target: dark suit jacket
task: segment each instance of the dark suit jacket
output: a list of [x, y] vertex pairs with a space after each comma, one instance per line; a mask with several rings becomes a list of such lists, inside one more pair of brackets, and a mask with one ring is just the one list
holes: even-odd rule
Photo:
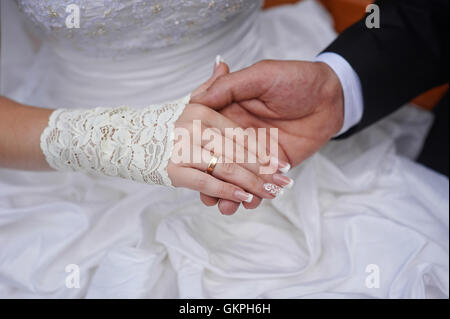
[[361, 123], [346, 135], [354, 133], [370, 125], [394, 111], [401, 106], [427, 90], [449, 81], [449, 0], [380, 0], [375, 3], [380, 7], [381, 29], [367, 29], [365, 18], [348, 29], [335, 40], [325, 51], [337, 53], [345, 58], [352, 66], [360, 78], [362, 86], [364, 103], [364, 114]]

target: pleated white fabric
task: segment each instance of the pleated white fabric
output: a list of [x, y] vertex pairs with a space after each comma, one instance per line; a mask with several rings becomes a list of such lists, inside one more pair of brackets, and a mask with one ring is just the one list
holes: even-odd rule
[[[45, 298], [344, 298], [449, 298], [449, 180], [411, 161], [419, 152], [432, 120], [431, 114], [412, 107], [406, 107], [381, 123], [345, 141], [334, 141], [289, 174], [296, 180], [295, 188], [274, 201], [265, 203], [255, 211], [240, 210], [234, 217], [222, 217], [215, 208], [205, 208], [192, 191], [143, 185], [121, 180], [95, 177], [76, 173], [37, 173], [0, 170], [0, 297]], [[297, 5], [253, 14], [198, 42], [119, 63], [101, 62], [50, 50], [43, 45], [24, 81], [14, 86], [2, 86], [5, 94], [22, 102], [50, 107], [85, 107], [123, 104], [137, 106], [171, 100], [189, 92], [210, 76], [215, 55], [220, 53], [235, 70], [265, 58], [292, 59], [311, 59], [333, 39], [332, 23], [325, 11], [314, 1], [304, 1]], [[66, 272], [66, 266], [74, 264], [80, 268], [80, 288], [67, 288], [65, 279], [73, 273]], [[2, 55], [2, 72], [14, 65], [4, 60], [7, 55]], [[373, 288], [370, 280], [379, 274], [379, 286]]]

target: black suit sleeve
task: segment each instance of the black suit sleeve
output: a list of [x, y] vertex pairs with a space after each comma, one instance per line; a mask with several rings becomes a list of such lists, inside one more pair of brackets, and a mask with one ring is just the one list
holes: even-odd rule
[[448, 82], [449, 54], [449, 0], [380, 0], [375, 3], [380, 7], [381, 27], [377, 29], [370, 29], [366, 27], [366, 18], [347, 29], [324, 51], [337, 53], [346, 59], [352, 66], [360, 78], [363, 92], [364, 108], [364, 114], [361, 123], [346, 135], [354, 133], [370, 125], [391, 113], [401, 106], [429, 89]]

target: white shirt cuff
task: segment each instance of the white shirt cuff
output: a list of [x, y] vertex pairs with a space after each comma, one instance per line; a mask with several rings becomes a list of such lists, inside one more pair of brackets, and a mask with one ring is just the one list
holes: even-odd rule
[[316, 57], [315, 62], [322, 62], [327, 64], [337, 75], [342, 85], [344, 98], [344, 120], [343, 127], [336, 136], [338, 136], [346, 132], [361, 121], [364, 110], [363, 97], [361, 83], [359, 77], [350, 64], [341, 56], [335, 53], [329, 52], [325, 52]]

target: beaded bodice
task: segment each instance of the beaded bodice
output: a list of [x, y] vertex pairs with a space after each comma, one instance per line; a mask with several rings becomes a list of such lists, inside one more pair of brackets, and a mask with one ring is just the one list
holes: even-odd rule
[[[114, 57], [146, 52], [194, 40], [222, 27], [238, 15], [243, 14], [250, 14], [261, 6], [263, 0], [16, 0], [20, 10], [24, 12], [33, 23], [41, 35], [47, 39], [53, 44], [68, 49], [82, 51], [85, 55], [97, 57]], [[79, 22], [79, 29], [76, 22], [77, 17]], [[75, 9], [79, 10], [78, 16]]]

